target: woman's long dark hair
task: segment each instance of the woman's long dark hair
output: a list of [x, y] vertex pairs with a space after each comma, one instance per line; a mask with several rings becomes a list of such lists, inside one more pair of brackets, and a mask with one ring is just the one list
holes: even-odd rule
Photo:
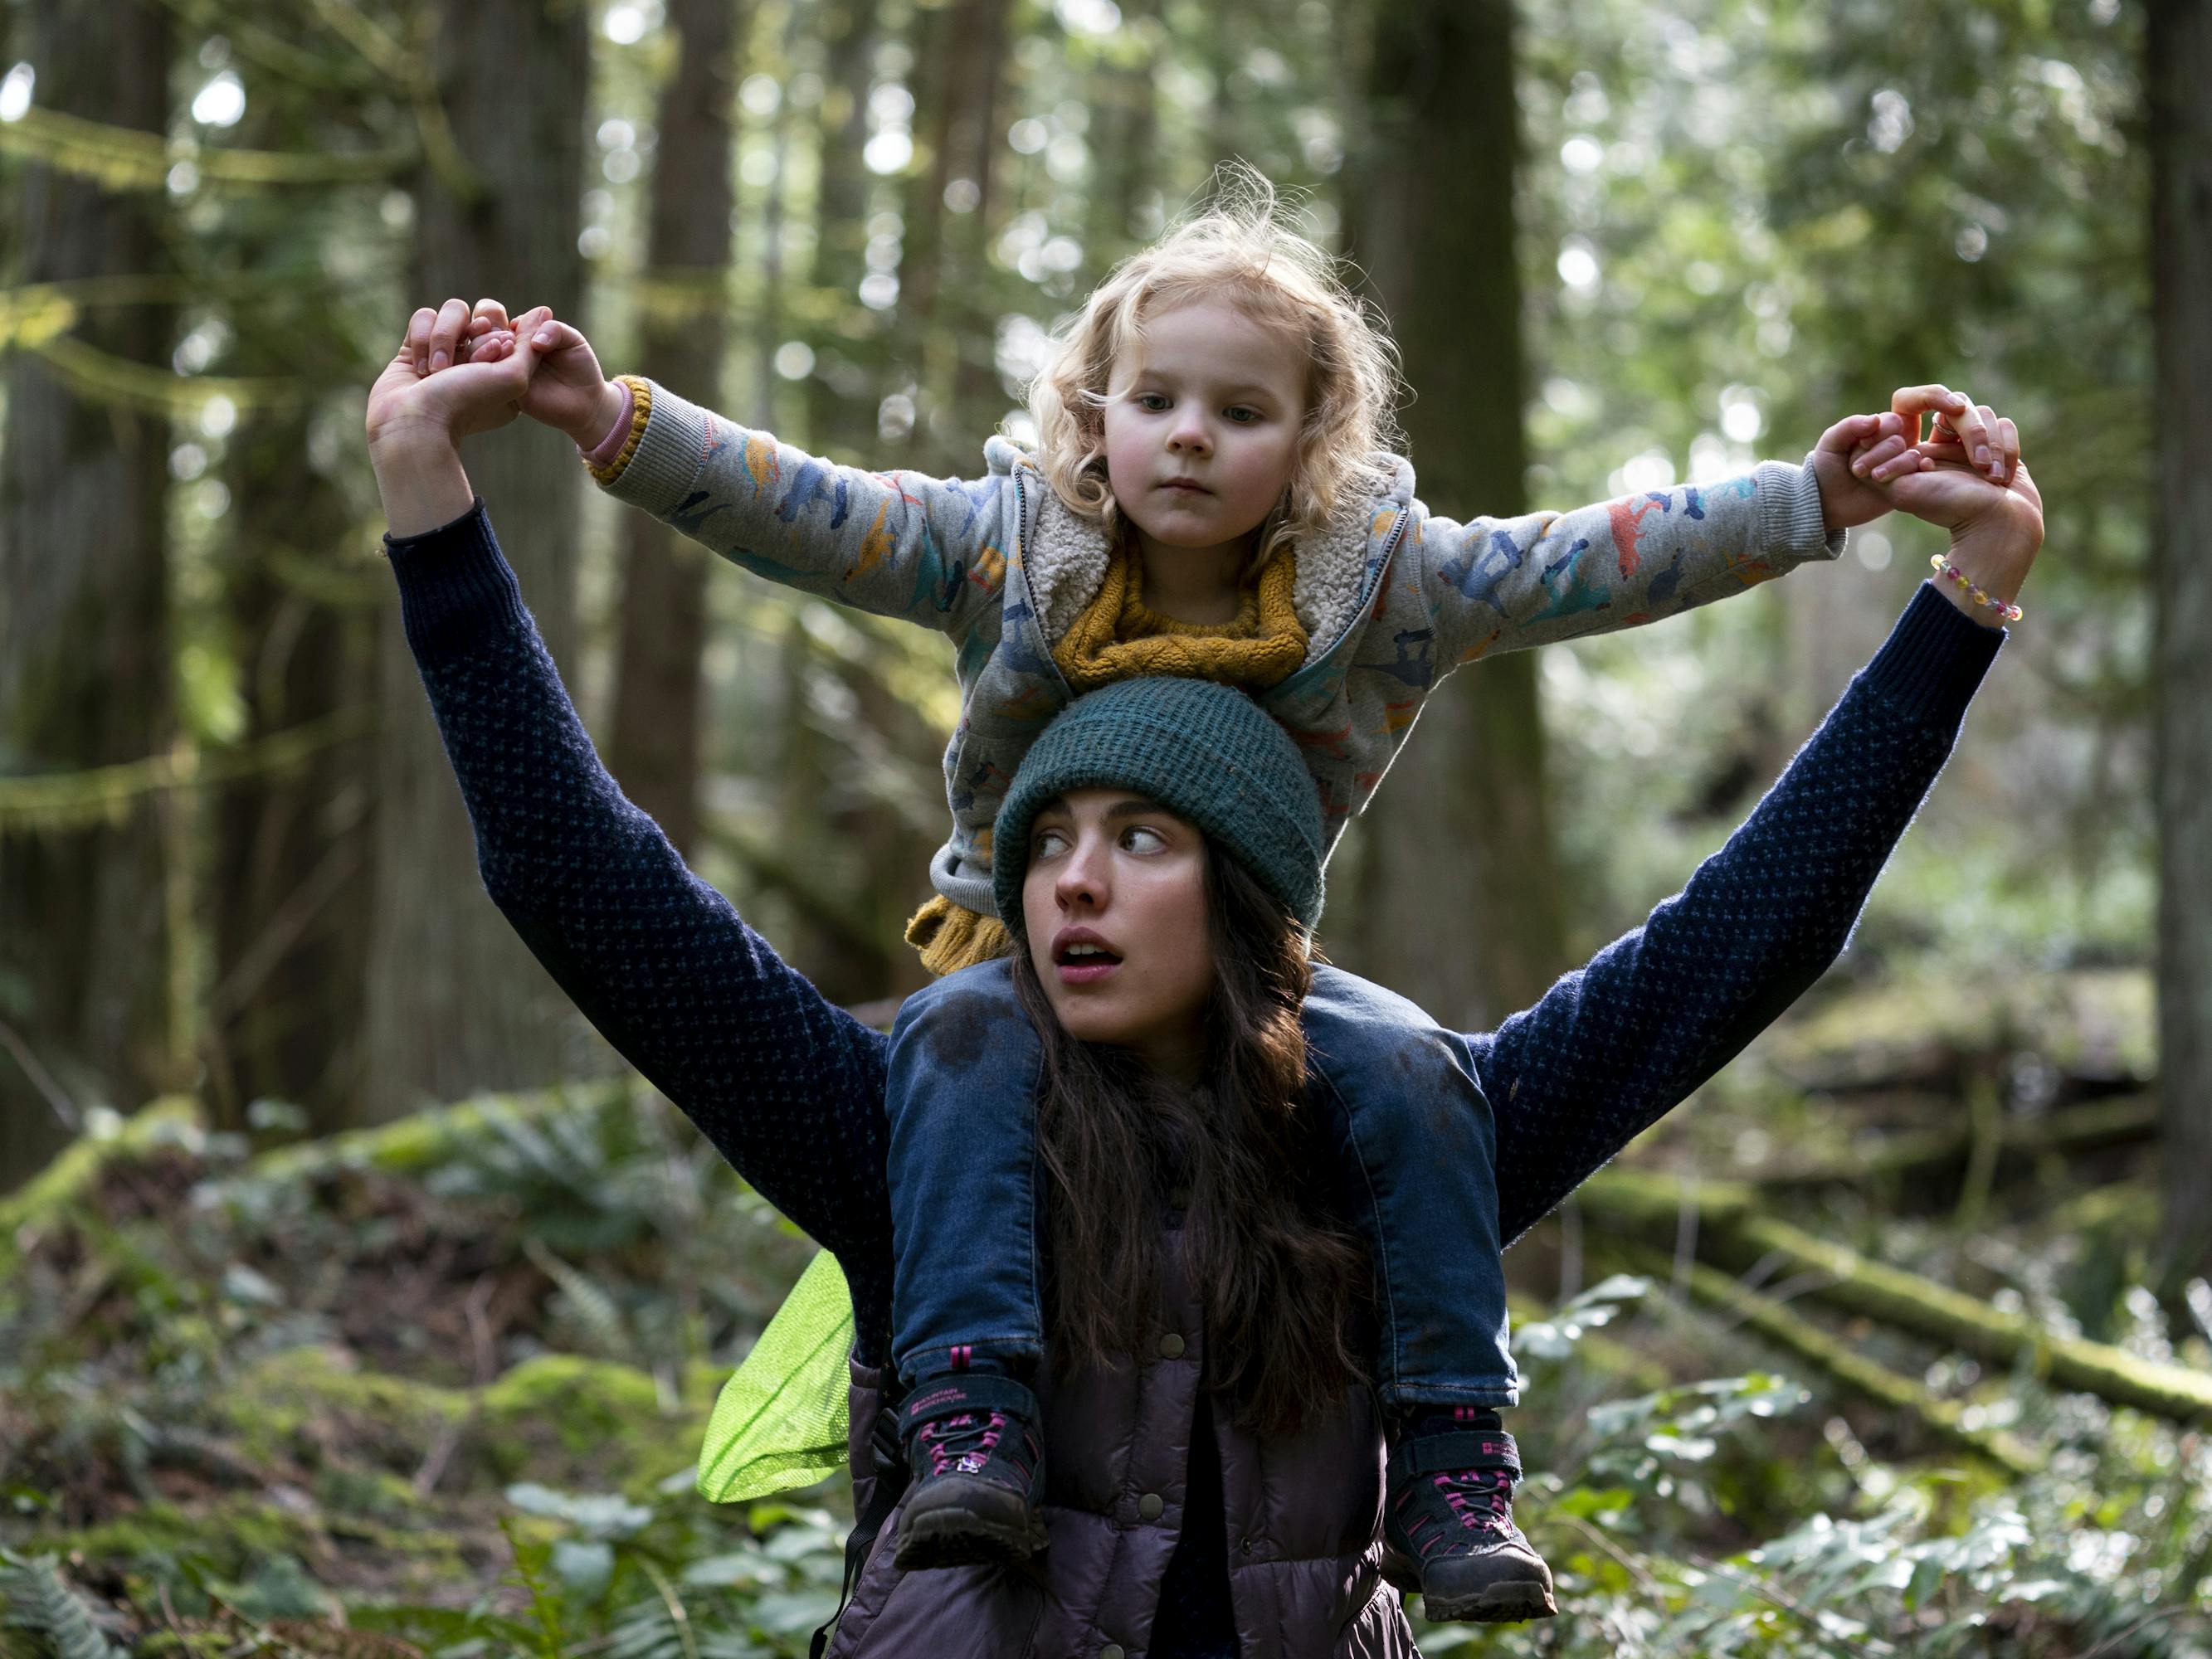
[[1234, 1395], [1239, 1420], [1264, 1431], [1286, 1431], [1340, 1407], [1345, 1389], [1364, 1376], [1348, 1327], [1372, 1286], [1366, 1254], [1331, 1203], [1340, 1188], [1328, 1136], [1305, 1104], [1306, 1062], [1299, 1010], [1312, 979], [1307, 952], [1292, 918], [1237, 861], [1209, 845], [1206, 883], [1208, 934], [1217, 963], [1204, 1081], [1192, 1087], [1153, 1076], [1129, 1050], [1073, 1039], [1054, 1015], [1024, 945], [1014, 952], [1014, 981], [1044, 1048], [1037, 1133], [1049, 1184], [1051, 1275], [1047, 1321], [1056, 1362], [1112, 1365], [1144, 1349], [1169, 1237], [1164, 1217], [1175, 1186], [1189, 1192], [1182, 1249], [1206, 1316], [1204, 1384]]

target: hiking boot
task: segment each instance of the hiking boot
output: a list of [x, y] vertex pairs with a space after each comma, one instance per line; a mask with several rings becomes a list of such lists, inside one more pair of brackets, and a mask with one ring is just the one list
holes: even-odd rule
[[1522, 1470], [1511, 1437], [1500, 1431], [1474, 1430], [1404, 1437], [1390, 1448], [1387, 1464], [1386, 1542], [1408, 1559], [1392, 1576], [1402, 1589], [1419, 1589], [1424, 1617], [1431, 1621], [1513, 1622], [1556, 1614], [1550, 1570], [1512, 1521], [1511, 1502]]
[[901, 1425], [914, 1484], [904, 1502], [895, 1559], [901, 1570], [1025, 1562], [1048, 1539], [1039, 1506], [1043, 1491], [1042, 1447], [1036, 1425], [1040, 1410], [1031, 1390], [1012, 1378], [988, 1373], [951, 1373], [923, 1381], [901, 1410]]

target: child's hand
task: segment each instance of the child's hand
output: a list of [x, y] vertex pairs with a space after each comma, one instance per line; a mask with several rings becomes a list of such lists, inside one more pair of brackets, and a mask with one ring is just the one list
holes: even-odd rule
[[[1958, 423], [1953, 432], [1989, 459], [1982, 464], [1994, 481], [2005, 482], [2008, 465], [1992, 414], [1946, 387], [1935, 385], [1898, 389], [1890, 414], [1848, 416], [1824, 432], [1810, 459], [1821, 495], [1826, 527], [1830, 531], [1863, 525], [1888, 510], [1893, 503], [1881, 486], [1921, 464], [1908, 453], [1918, 441], [1920, 414], [1931, 410]], [[2017, 458], [2016, 438], [2009, 453]]]
[[[549, 313], [532, 333], [537, 364], [521, 412], [568, 435], [581, 449], [592, 449], [607, 435], [625, 405], [625, 392], [607, 380], [586, 338], [571, 325], [554, 320]], [[471, 347], [471, 361], [497, 361], [515, 349], [515, 333], [503, 306], [495, 299], [479, 300], [464, 332]]]
[[1865, 481], [1854, 458], [1870, 452], [1877, 444], [1900, 439], [1907, 426], [1903, 417], [1893, 414], [1849, 416], [1824, 431], [1809, 459], [1820, 495], [1825, 526], [1829, 532], [1863, 525], [1890, 510], [1891, 504], [1884, 491]]

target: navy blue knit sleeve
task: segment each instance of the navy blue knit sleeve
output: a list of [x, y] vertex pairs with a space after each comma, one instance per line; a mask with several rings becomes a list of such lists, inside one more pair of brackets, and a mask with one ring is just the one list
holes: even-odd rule
[[757, 1192], [838, 1257], [852, 1285], [861, 1330], [887, 1326], [890, 1252], [884, 1099], [887, 1040], [834, 1006], [777, 956], [720, 892], [692, 872], [650, 817], [627, 800], [599, 758], [532, 621], [479, 501], [465, 517], [431, 532], [386, 544], [400, 593], [404, 626], [475, 831], [481, 875], [490, 896], [556, 981], [622, 1054], [680, 1108]]
[[1467, 1042], [1495, 1118], [1501, 1237], [1509, 1242], [1554, 1207], [1595, 1170], [1721, 1068], [1816, 980], [1842, 951], [1875, 881], [1948, 756], [1972, 696], [2002, 643], [2002, 633], [1972, 623], [1931, 586], [1923, 583], [1887, 641], [1742, 826], [1646, 922], [1560, 979], [1536, 1005]]

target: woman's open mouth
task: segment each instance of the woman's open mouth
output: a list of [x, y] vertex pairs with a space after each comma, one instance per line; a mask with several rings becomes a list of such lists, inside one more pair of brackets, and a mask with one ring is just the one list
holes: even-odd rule
[[1052, 956], [1057, 975], [1062, 984], [1074, 986], [1091, 984], [1108, 977], [1121, 965], [1122, 958], [1102, 943], [1092, 939], [1075, 939], [1058, 945]]

